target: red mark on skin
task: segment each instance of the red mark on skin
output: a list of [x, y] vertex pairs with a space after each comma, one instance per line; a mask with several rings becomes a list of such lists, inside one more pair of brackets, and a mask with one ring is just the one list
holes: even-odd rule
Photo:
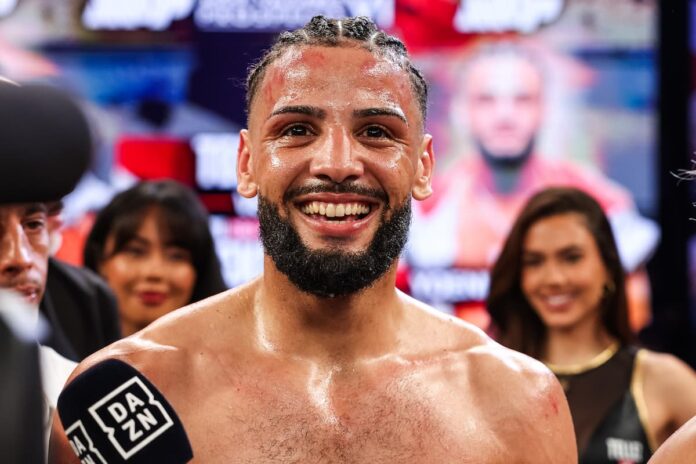
[[313, 50], [312, 48], [308, 48], [301, 56], [300, 63], [308, 65], [308, 66], [321, 65], [326, 61], [326, 56], [322, 52], [317, 50]]
[[559, 410], [559, 406], [558, 402], [556, 398], [552, 397], [550, 400], [550, 405], [554, 415], [558, 415]]
[[267, 77], [267, 82], [264, 83], [263, 93], [263, 97], [265, 101], [274, 101], [273, 97], [274, 91], [280, 88], [284, 85], [285, 81], [285, 77], [283, 72], [279, 69], [275, 67], [271, 67], [269, 75]]
[[360, 70], [362, 73], [371, 74], [375, 72], [375, 69], [376, 61], [372, 55], [367, 55], [367, 59], [364, 61], [360, 67]]

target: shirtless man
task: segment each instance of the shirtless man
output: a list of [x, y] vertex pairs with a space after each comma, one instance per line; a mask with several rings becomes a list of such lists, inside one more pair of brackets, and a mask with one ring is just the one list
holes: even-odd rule
[[[577, 459], [571, 420], [563, 392], [551, 373], [535, 361], [501, 347], [471, 326], [435, 311], [395, 290], [396, 262], [407, 235], [411, 197], [421, 200], [429, 196], [434, 155], [431, 136], [424, 133], [426, 86], [420, 73], [412, 67], [401, 42], [382, 33], [367, 18], [332, 20], [317, 16], [299, 31], [284, 33], [251, 72], [248, 81], [248, 129], [241, 131], [237, 170], [240, 194], [250, 198], [258, 195], [261, 236], [265, 251], [264, 274], [252, 282], [166, 316], [144, 330], [97, 353], [79, 366], [78, 373], [107, 358], [117, 358], [137, 368], [163, 393], [181, 419], [193, 449], [193, 463], [221, 463], [574, 463]], [[51, 463], [77, 462], [58, 420], [53, 430]]]

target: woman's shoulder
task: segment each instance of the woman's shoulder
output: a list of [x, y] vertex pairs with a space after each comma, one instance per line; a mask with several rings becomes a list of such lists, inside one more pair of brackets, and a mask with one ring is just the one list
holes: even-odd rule
[[647, 349], [640, 349], [637, 354], [641, 368], [644, 374], [645, 381], [668, 388], [681, 383], [687, 382], [696, 386], [696, 374], [688, 364], [672, 354], [659, 352]]
[[654, 418], [658, 418], [655, 431], [658, 442], [664, 440], [675, 430], [696, 414], [696, 374], [692, 368], [674, 355], [647, 350], [640, 350], [638, 354], [638, 364], [642, 377], [643, 391], [648, 408]]

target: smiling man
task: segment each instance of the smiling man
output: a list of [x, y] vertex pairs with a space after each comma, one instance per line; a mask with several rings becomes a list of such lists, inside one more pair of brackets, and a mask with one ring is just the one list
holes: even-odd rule
[[[378, 30], [365, 18], [337, 20], [315, 17], [301, 30], [281, 34], [275, 44], [251, 70], [248, 80], [248, 129], [242, 131], [238, 155], [238, 191], [247, 198], [258, 196], [261, 236], [265, 250], [263, 275], [250, 283], [166, 316], [142, 331], [91, 357], [77, 369], [81, 373], [103, 360], [115, 358], [134, 366], [160, 390], [180, 419], [190, 442], [195, 462], [439, 463], [444, 462], [529, 463], [575, 463], [576, 455], [572, 425], [563, 392], [551, 373], [533, 360], [500, 347], [475, 328], [435, 311], [395, 290], [396, 264], [408, 233], [411, 197], [421, 201], [429, 196], [434, 155], [431, 137], [424, 132], [427, 87], [420, 73], [411, 64], [402, 43]], [[52, 462], [77, 462], [60, 423], [54, 423]], [[158, 446], [156, 436], [142, 450]]]

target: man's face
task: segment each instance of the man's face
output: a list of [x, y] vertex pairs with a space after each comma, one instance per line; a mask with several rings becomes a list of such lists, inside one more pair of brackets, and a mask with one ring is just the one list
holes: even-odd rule
[[[269, 211], [276, 210], [277, 218], [266, 221], [266, 235], [279, 233], [274, 226], [284, 220], [297, 235], [307, 251], [334, 254], [350, 258], [367, 252], [381, 228], [390, 222], [411, 198], [423, 199], [430, 195], [430, 174], [432, 166], [432, 144], [429, 136], [422, 133], [423, 121], [407, 74], [395, 64], [379, 58], [362, 48], [306, 46], [289, 49], [268, 68], [250, 110], [248, 131], [242, 131], [238, 160], [239, 192], [248, 197], [259, 194], [263, 204], [272, 208], [262, 210], [261, 221]], [[298, 272], [295, 265], [284, 271], [287, 275]], [[270, 242], [264, 239], [267, 253], [273, 258], [273, 250], [268, 249]]]
[[540, 125], [543, 111], [542, 94], [543, 81], [539, 72], [531, 63], [522, 57], [511, 55], [502, 55], [479, 58], [470, 68], [465, 85], [465, 102], [469, 128], [473, 137], [480, 148], [493, 158], [515, 158], [523, 156], [533, 142]]
[[41, 203], [32, 203], [0, 206], [0, 288], [13, 289], [19, 293], [31, 304], [38, 307], [45, 289], [49, 252], [49, 235], [47, 225], [47, 213], [46, 206]]

